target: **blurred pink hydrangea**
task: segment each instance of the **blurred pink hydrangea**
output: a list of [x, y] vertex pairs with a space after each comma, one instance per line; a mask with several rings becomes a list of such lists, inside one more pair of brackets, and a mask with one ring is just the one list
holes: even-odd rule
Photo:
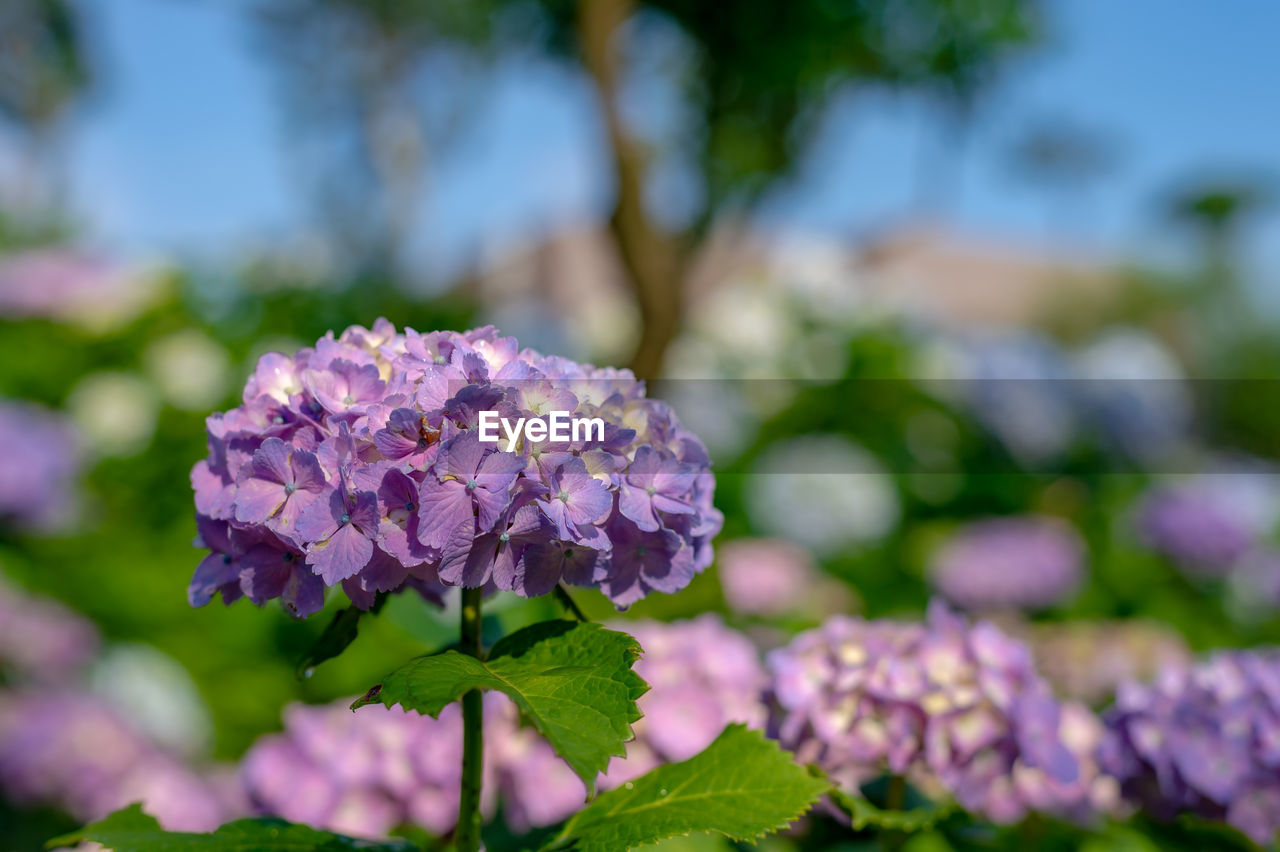
[[94, 657], [100, 646], [100, 636], [94, 624], [53, 600], [30, 595], [10, 584], [0, 574], [0, 667], [19, 679], [46, 682], [62, 681], [83, 667]]
[[804, 547], [783, 539], [734, 539], [718, 546], [718, 573], [725, 600], [730, 609], [740, 614], [772, 617], [805, 612], [828, 614], [846, 609], [852, 604], [852, 596], [843, 585], [821, 573]]
[[0, 789], [9, 800], [19, 805], [56, 807], [83, 822], [95, 820], [137, 801], [166, 828], [177, 831], [208, 831], [245, 812], [245, 806], [231, 775], [214, 767], [194, 768], [158, 747], [111, 707], [85, 693], [63, 690], [0, 693]]
[[[461, 772], [462, 724], [459, 705], [447, 705], [437, 719], [375, 704], [350, 713], [346, 701], [323, 706], [293, 705], [286, 709], [284, 732], [259, 739], [242, 761], [241, 778], [257, 810], [362, 837], [382, 837], [398, 825], [413, 824], [442, 837], [455, 828]], [[600, 789], [611, 789], [663, 763], [681, 761], [703, 750], [732, 721], [763, 728], [766, 711], [761, 699], [767, 678], [753, 646], [746, 638], [726, 628], [713, 614], [690, 621], [669, 624], [639, 621], [614, 625], [635, 635], [646, 651], [634, 669], [653, 687], [638, 700], [643, 715], [624, 759], [613, 758], [608, 771], [597, 780]], [[533, 728], [522, 725], [516, 706], [499, 692], [485, 693], [485, 749], [482, 811], [490, 819], [500, 806], [506, 823], [517, 832], [559, 823], [581, 808], [586, 800], [586, 786]]]
[[1050, 518], [1025, 516], [984, 519], [961, 527], [934, 555], [929, 570], [930, 579], [937, 591], [953, 604], [968, 611], [1029, 610], [1043, 609], [1067, 600], [1080, 585], [1084, 572], [1084, 546], [1078, 534], [1064, 522]]
[[70, 422], [57, 413], [34, 404], [0, 401], [0, 449], [6, 461], [0, 467], [0, 522], [39, 532], [55, 531], [65, 527], [76, 516], [79, 499], [75, 481], [81, 467], [80, 439]]
[[[437, 718], [371, 704], [352, 714], [345, 700], [324, 706], [292, 705], [284, 712], [284, 732], [259, 739], [242, 761], [241, 776], [247, 794], [258, 811], [359, 837], [381, 838], [400, 825], [416, 825], [440, 837], [451, 833], [456, 823], [461, 778], [462, 722], [459, 704], [448, 704]], [[587, 797], [584, 785], [532, 728], [520, 728], [516, 707], [502, 693], [490, 692], [485, 695], [485, 749], [482, 812], [491, 818], [500, 799], [508, 823], [517, 831], [558, 823], [579, 808]]]
[[1135, 521], [1138, 535], [1147, 546], [1171, 560], [1185, 574], [1197, 578], [1221, 578], [1227, 576], [1237, 564], [1265, 539], [1280, 515], [1280, 496], [1275, 475], [1268, 472], [1261, 473], [1245, 468], [1240, 471], [1197, 475], [1163, 482], [1152, 488], [1137, 505]]
[[618, 622], [611, 626], [635, 636], [645, 653], [633, 668], [651, 688], [637, 701], [644, 716], [634, 727], [637, 739], [628, 745], [625, 760], [614, 760], [601, 782], [602, 789], [612, 788], [660, 764], [685, 760], [707, 747], [728, 724], [736, 722], [763, 729], [767, 713], [762, 699], [768, 680], [755, 647], [747, 637], [726, 627], [717, 615], [708, 613], [691, 620], [674, 622], [638, 621]]
[[14, 318], [41, 318], [73, 323], [103, 332], [133, 319], [155, 301], [160, 291], [158, 277], [71, 249], [33, 249], [16, 253], [0, 261], [0, 314]]

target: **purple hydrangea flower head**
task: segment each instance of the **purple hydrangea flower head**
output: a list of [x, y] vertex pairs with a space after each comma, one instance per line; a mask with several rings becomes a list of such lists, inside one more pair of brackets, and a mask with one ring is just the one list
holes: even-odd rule
[[1050, 518], [1019, 517], [980, 520], [961, 528], [934, 555], [930, 569], [930, 578], [936, 589], [953, 604], [969, 611], [1026, 610], [1042, 609], [1064, 601], [1078, 588], [1082, 577], [1084, 548], [1078, 535], [1066, 524]]
[[54, 682], [65, 680], [90, 661], [100, 646], [100, 636], [94, 624], [54, 601], [27, 594], [8, 583], [0, 575], [0, 669], [14, 677], [26, 680]]
[[1274, 843], [1280, 825], [1280, 717], [1280, 651], [1267, 650], [1218, 653], [1197, 666], [1163, 670], [1153, 684], [1126, 683], [1117, 692], [1115, 704], [1104, 716], [1109, 733], [1102, 753], [1105, 768], [1120, 780], [1124, 794], [1159, 817], [1169, 818], [1184, 812], [1227, 821], [1262, 845]]
[[586, 800], [586, 786], [539, 734], [529, 725], [521, 725], [518, 712], [514, 705], [503, 697], [498, 703], [498, 721], [492, 734], [486, 729], [486, 761], [492, 760], [495, 770], [498, 798], [502, 805], [504, 820], [510, 829], [522, 833], [534, 828], [552, 825], [561, 822], [582, 808]]
[[1082, 706], [1068, 711], [1056, 702], [1034, 668], [1027, 648], [984, 621], [973, 626], [935, 601], [923, 624], [837, 616], [769, 655], [775, 713], [770, 725], [782, 744], [806, 762], [816, 762], [849, 792], [887, 772], [905, 777], [928, 793], [953, 796], [963, 807], [999, 822], [1014, 822], [1033, 809], [1075, 816], [1089, 812], [1100, 782], [1088, 759], [1089, 737], [1080, 735], [1081, 720], [1091, 718]]
[[[1041, 723], [1039, 732], [1030, 735], [1051, 742], [1055, 733], [1061, 749], [1057, 760], [1074, 759], [1078, 771], [1073, 781], [1063, 781], [1069, 774], [1064, 767], [1048, 772], [1043, 763], [1033, 766], [1025, 762], [1015, 764], [1011, 775], [1014, 805], [1006, 808], [1010, 819], [1015, 819], [1022, 810], [1050, 813], [1081, 823], [1094, 822], [1100, 815], [1123, 816], [1126, 811], [1117, 781], [1103, 770], [1100, 757], [1106, 735], [1105, 727], [1097, 715], [1084, 704], [1076, 701], [1065, 701], [1047, 715], [1056, 715], [1057, 725], [1048, 729]], [[999, 800], [989, 799], [990, 807], [997, 810], [1003, 805]], [[1030, 748], [1042, 747], [1031, 743]]]
[[[250, 750], [241, 764], [241, 780], [256, 810], [359, 837], [381, 838], [400, 825], [415, 824], [441, 837], [452, 831], [456, 822], [461, 774], [462, 718], [457, 704], [446, 706], [438, 719], [373, 704], [352, 714], [345, 701], [323, 706], [291, 705], [285, 712], [285, 731], [262, 738]], [[587, 793], [583, 784], [532, 728], [519, 727], [517, 709], [504, 695], [492, 692], [485, 695], [484, 815], [491, 817], [500, 798], [508, 820], [517, 831], [557, 823], [581, 807]]]
[[244, 812], [237, 787], [228, 784], [215, 768], [195, 769], [160, 749], [108, 705], [85, 693], [56, 690], [38, 693], [0, 693], [0, 791], [13, 802], [24, 805], [41, 805], [61, 809], [79, 821], [93, 821], [137, 801], [167, 829], [178, 831], [208, 831]]
[[[192, 471], [200, 544], [213, 552], [198, 568], [189, 589], [192, 604], [246, 596], [258, 604], [278, 596], [292, 612], [303, 617], [322, 608], [326, 589], [340, 584], [357, 606], [370, 606], [378, 593], [414, 588], [436, 600], [445, 585], [496, 587], [528, 596], [548, 592], [560, 581], [599, 588], [622, 607], [653, 591], [676, 592], [712, 562], [711, 541], [723, 523], [712, 503], [714, 486], [705, 449], [663, 403], [645, 398], [643, 385], [627, 371], [603, 369], [533, 352], [488, 327], [463, 333], [398, 331], [383, 319], [370, 329], [351, 327], [291, 356], [265, 355], [245, 387], [242, 406], [207, 419], [208, 455]], [[521, 425], [538, 421], [546, 440]], [[554, 429], [561, 411], [564, 432]]]
[[1200, 577], [1223, 577], [1258, 543], [1276, 519], [1275, 490], [1273, 476], [1242, 474], [1198, 476], [1161, 485], [1146, 495], [1138, 507], [1136, 520], [1139, 535], [1148, 546], [1172, 560], [1186, 573]]
[[80, 440], [70, 423], [53, 412], [29, 403], [0, 402], [0, 449], [4, 452], [5, 462], [0, 467], [0, 521], [37, 532], [55, 531], [64, 527], [76, 515], [77, 501], [75, 480], [81, 466]]

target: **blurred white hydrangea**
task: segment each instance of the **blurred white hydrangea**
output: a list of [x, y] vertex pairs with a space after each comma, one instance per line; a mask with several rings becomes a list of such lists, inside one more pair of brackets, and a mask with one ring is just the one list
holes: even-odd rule
[[1104, 441], [1124, 456], [1148, 463], [1167, 458], [1183, 448], [1190, 423], [1192, 404], [1182, 368], [1174, 355], [1154, 336], [1136, 328], [1116, 328], [1108, 331], [1073, 356], [1072, 364], [1080, 393]]
[[789, 308], [784, 291], [766, 277], [746, 276], [727, 282], [703, 299], [686, 322], [697, 340], [706, 344], [713, 354], [712, 362], [728, 367], [738, 378], [755, 379], [779, 378], [786, 375], [783, 355], [791, 350], [800, 334], [796, 315]]
[[757, 433], [759, 422], [773, 412], [761, 410], [744, 392], [749, 389], [743, 382], [708, 379], [668, 380], [663, 387], [663, 398], [677, 413], [682, 423], [702, 439], [713, 459], [736, 455], [744, 449]]
[[918, 366], [925, 389], [942, 400], [970, 411], [1021, 463], [1033, 465], [1051, 461], [1067, 450], [1078, 430], [1071, 389], [1069, 362], [1056, 344], [1036, 332], [1002, 332], [942, 340], [923, 350]]
[[1229, 580], [1227, 602], [1229, 611], [1234, 618], [1245, 623], [1254, 623], [1274, 617], [1280, 609], [1280, 552], [1272, 548], [1258, 548], [1243, 557], [1232, 570]]
[[148, 348], [144, 357], [148, 373], [168, 402], [176, 408], [189, 411], [206, 411], [216, 407], [222, 400], [227, 390], [231, 373], [231, 360], [225, 348], [206, 334], [196, 329], [184, 329], [153, 342]]
[[145, 732], [150, 740], [174, 753], [192, 756], [205, 753], [212, 742], [212, 719], [193, 679], [181, 664], [155, 648], [142, 644], [111, 645], [93, 665], [88, 676], [92, 692], [104, 699]]
[[156, 428], [159, 404], [153, 389], [141, 376], [125, 372], [103, 371], [86, 375], [74, 387], [67, 400], [67, 407], [90, 450], [98, 455], [113, 456], [131, 455], [141, 451], [149, 444]]
[[842, 243], [810, 234], [789, 233], [784, 235], [774, 243], [769, 259], [770, 267], [786, 278], [791, 288], [809, 315], [826, 318], [830, 321], [846, 324], [858, 322], [872, 309], [866, 290], [859, 278], [854, 257]]
[[866, 297], [866, 289], [850, 252], [838, 242], [814, 236], [786, 235], [763, 242], [754, 237], [718, 252], [722, 257], [709, 259], [708, 266], [726, 267], [705, 277], [711, 282], [691, 298], [684, 333], [672, 344], [671, 378], [689, 378], [688, 365], [738, 379], [835, 380], [842, 375], [847, 365], [847, 342], [853, 333], [864, 328], [874, 313]]
[[1222, 460], [1214, 473], [1201, 474], [1196, 478], [1220, 505], [1229, 506], [1238, 519], [1258, 537], [1270, 535], [1280, 522], [1280, 471], [1268, 460], [1243, 457]]
[[876, 457], [858, 445], [838, 435], [802, 436], [773, 445], [757, 460], [745, 482], [745, 495], [749, 516], [758, 530], [795, 541], [823, 555], [875, 542], [890, 533], [898, 524], [901, 509], [895, 483]]

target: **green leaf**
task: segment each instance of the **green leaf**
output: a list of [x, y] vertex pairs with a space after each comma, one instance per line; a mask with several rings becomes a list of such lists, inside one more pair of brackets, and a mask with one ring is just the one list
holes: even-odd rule
[[416, 847], [403, 841], [372, 842], [360, 840], [275, 819], [261, 818], [243, 819], [224, 825], [213, 832], [200, 834], [167, 832], [162, 829], [154, 818], [144, 813], [140, 804], [134, 804], [82, 829], [48, 841], [47, 848], [72, 846], [82, 842], [95, 842], [115, 852], [304, 852], [349, 852], [354, 849], [369, 852], [414, 852]]
[[364, 613], [353, 605], [336, 612], [324, 631], [311, 646], [297, 666], [297, 675], [304, 678], [313, 667], [340, 655], [358, 636], [359, 621]]
[[789, 754], [758, 732], [731, 724], [707, 749], [687, 761], [660, 767], [619, 788], [602, 794], [591, 804], [569, 820], [559, 837], [543, 849], [570, 849], [576, 852], [621, 852], [672, 837], [712, 833], [747, 842], [781, 829], [801, 816], [830, 790], [830, 782], [797, 765]]
[[1088, 839], [1080, 845], [1080, 852], [1161, 852], [1161, 845], [1143, 833], [1126, 826], [1107, 825], [1099, 836]]
[[835, 787], [830, 794], [833, 801], [850, 816], [853, 829], [858, 830], [869, 828], [888, 829], [905, 832], [919, 832], [930, 828], [951, 813], [952, 807], [948, 801], [904, 810], [881, 809], [864, 797], [851, 795]]
[[509, 696], [594, 794], [596, 776], [607, 768], [609, 757], [625, 755], [624, 743], [633, 738], [631, 725], [641, 717], [635, 701], [649, 688], [631, 668], [642, 650], [634, 638], [596, 624], [554, 620], [527, 627], [496, 643], [485, 661], [453, 650], [415, 660], [394, 672], [351, 707], [378, 702], [437, 716], [443, 708], [472, 689], [498, 690]]

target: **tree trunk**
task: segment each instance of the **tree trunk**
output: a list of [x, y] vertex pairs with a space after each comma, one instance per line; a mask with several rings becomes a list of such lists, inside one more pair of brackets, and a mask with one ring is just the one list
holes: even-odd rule
[[630, 287], [637, 302], [641, 321], [640, 339], [630, 365], [640, 379], [653, 380], [660, 374], [665, 352], [677, 332], [682, 312], [682, 264], [678, 247], [672, 239], [658, 230], [644, 208], [645, 151], [629, 136], [618, 107], [618, 67], [614, 38], [633, 10], [632, 0], [581, 0], [578, 25], [584, 64], [597, 85], [612, 151], [617, 182], [617, 196], [610, 224]]

